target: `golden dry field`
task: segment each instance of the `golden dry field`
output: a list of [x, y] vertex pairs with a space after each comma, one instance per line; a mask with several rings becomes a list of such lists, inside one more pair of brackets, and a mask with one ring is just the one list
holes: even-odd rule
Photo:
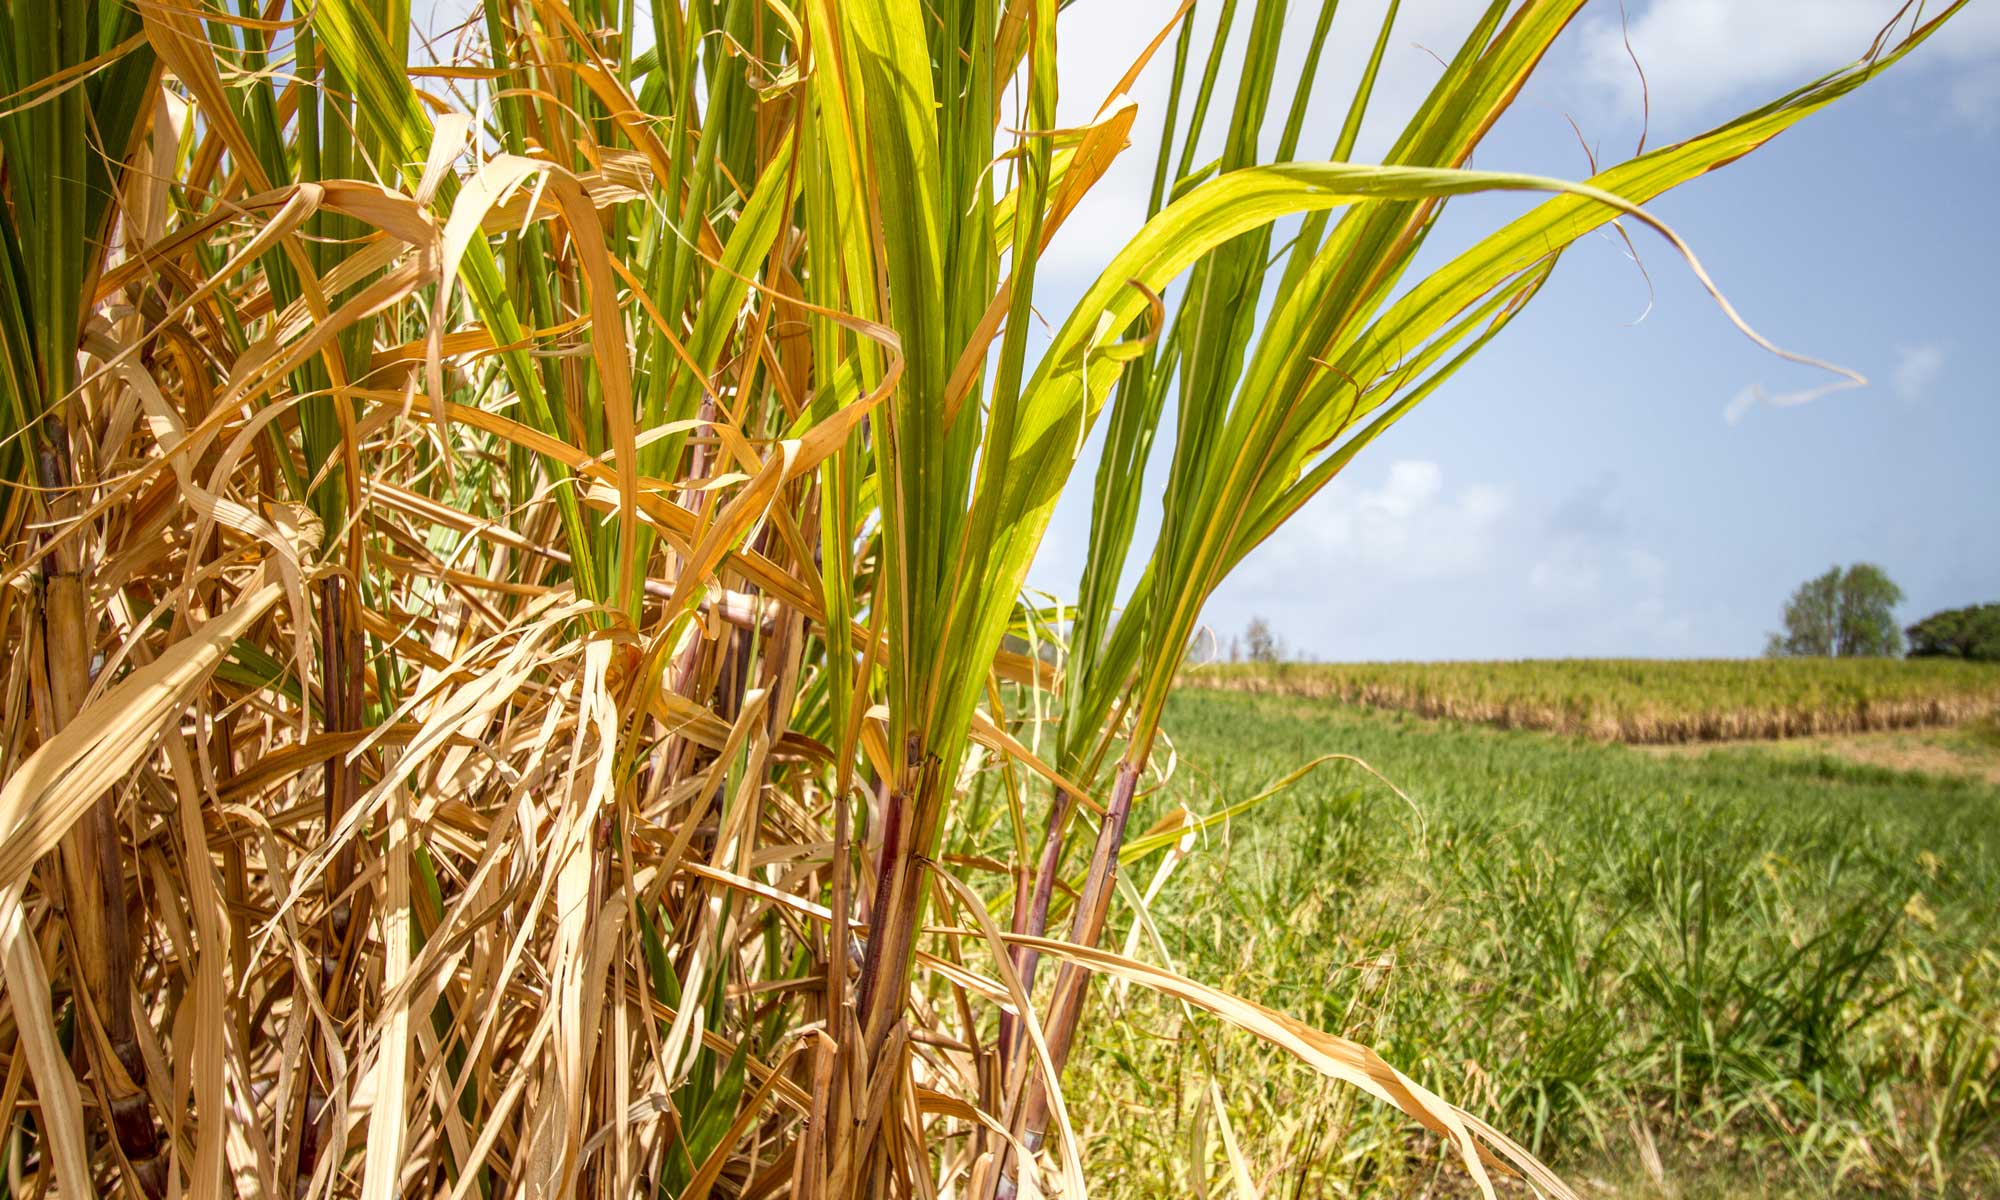
[[1769, 659], [1736, 660], [1629, 660], [1595, 659], [1500, 662], [1207, 665], [1184, 671], [1183, 686], [1338, 700], [1359, 705], [1519, 729], [1537, 729], [1608, 741], [1651, 744], [1807, 737], [1955, 726], [2000, 713], [2000, 665], [1945, 659]]

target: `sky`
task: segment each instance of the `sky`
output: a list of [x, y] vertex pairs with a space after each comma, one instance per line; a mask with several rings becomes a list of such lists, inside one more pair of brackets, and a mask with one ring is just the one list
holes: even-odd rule
[[[1222, 584], [1203, 619], [1223, 639], [1262, 615], [1297, 656], [1329, 660], [1603, 656], [1724, 657], [1758, 655], [1790, 589], [1836, 562], [1876, 561], [1905, 589], [1904, 624], [1942, 608], [2000, 599], [2000, 386], [1995, 385], [2000, 229], [1987, 214], [2000, 179], [2000, 0], [1978, 0], [1898, 67], [1739, 162], [1689, 183], [1648, 206], [1686, 238], [1743, 316], [1778, 345], [1862, 372], [1869, 385], [1796, 403], [1831, 377], [1771, 356], [1735, 331], [1664, 242], [1633, 231], [1651, 286], [1614, 238], [1592, 237], [1569, 252], [1536, 302], [1473, 362], [1375, 444]], [[1648, 145], [1663, 145], [1707, 129], [1862, 55], [1900, 0], [1626, 0], [1630, 45], [1645, 70]], [[1621, 37], [1617, 0], [1592, 0], [1476, 155], [1474, 166], [1582, 178], [1590, 171], [1571, 118], [1605, 163], [1630, 156], [1642, 127], [1642, 94]], [[1168, 70], [1156, 68], [1134, 91], [1142, 110], [1132, 149], [1056, 238], [1036, 301], [1053, 325], [1142, 218]], [[1484, 6], [1476, 0], [1423, 0], [1404, 4], [1357, 159], [1376, 159]], [[1083, 121], [1174, 7], [1172, 3], [1074, 4], [1059, 25], [1064, 124]], [[1346, 0], [1303, 146], [1330, 147], [1384, 0]], [[1088, 447], [1030, 577], [1033, 588], [1073, 597], [1085, 547], [1095, 444]], [[1456, 200], [1425, 251], [1435, 260], [1520, 211], [1519, 198]], [[1316, 12], [1298, 11], [1287, 32], [1296, 63]], [[1139, 541], [1158, 527], [1157, 501], [1149, 499]]]
[[[1534, 304], [1466, 368], [1374, 445], [1222, 584], [1203, 619], [1223, 641], [1261, 615], [1295, 655], [1323, 660], [1758, 655], [1791, 589], [1835, 563], [1878, 562], [1905, 589], [1905, 625], [1941, 608], [2000, 600], [2000, 298], [2000, 225], [1989, 215], [2000, 186], [2000, 0], [1977, 0], [1899, 66], [1735, 164], [1691, 182], [1648, 205], [1689, 241], [1737, 309], [1776, 344], [1864, 373], [1868, 386], [1811, 398], [1831, 377], [1774, 357], [1736, 332], [1665, 243], [1639, 229], [1632, 233], [1651, 284], [1614, 238], [1596, 235], [1570, 250]], [[1699, 133], [1860, 56], [1904, 0], [1624, 0], [1589, 0], [1472, 164], [1579, 179], [1591, 173], [1578, 131], [1606, 164], [1631, 155], [1643, 128], [1652, 147]], [[1132, 91], [1141, 109], [1130, 148], [1063, 228], [1038, 271], [1037, 306], [1053, 328], [1142, 220], [1171, 65], [1171, 43]], [[1175, 7], [1173, 0], [1077, 0], [1059, 23], [1060, 125], [1084, 123]], [[1376, 161], [1456, 48], [1486, 0], [1404, 0], [1356, 159]], [[1301, 146], [1328, 154], [1387, 0], [1343, 0]], [[1098, 446], [1089, 442], [1028, 581], [1037, 592], [1073, 599], [1088, 534], [1088, 500]], [[1455, 199], [1419, 261], [1438, 261], [1521, 210], [1532, 197]], [[1294, 0], [1280, 79], [1296, 77], [1318, 4]], [[1163, 460], [1149, 476], [1138, 549], [1156, 532]], [[418, 0], [436, 29], [454, 23], [466, 0]], [[1231, 97], [1246, 15], [1217, 95]]]

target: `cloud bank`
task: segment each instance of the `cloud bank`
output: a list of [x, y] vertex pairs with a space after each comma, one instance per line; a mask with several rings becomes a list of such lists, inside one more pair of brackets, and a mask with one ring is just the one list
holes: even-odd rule
[[1248, 558], [1218, 592], [1203, 617], [1224, 644], [1254, 616], [1265, 616], [1294, 651], [1332, 660], [1490, 656], [1500, 644], [1522, 654], [1679, 654], [1694, 645], [1695, 622], [1672, 604], [1670, 564], [1642, 541], [1615, 477], [1604, 475], [1547, 506], [1524, 505], [1510, 488], [1479, 481], [1453, 483], [1438, 462], [1406, 458], [1340, 478]]
[[[1654, 116], [1668, 119], [1718, 115], [1717, 109], [1795, 86], [1861, 57], [1904, 5], [1903, 0], [1652, 0], [1651, 4], [1629, 0], [1622, 28], [1617, 4], [1599, 4], [1582, 25], [1584, 75], [1589, 83], [1614, 94], [1629, 113], [1637, 114], [1648, 99]], [[2000, 114], [2000, 87], [1992, 72], [2000, 62], [2000, 5], [1972, 3], [1916, 55], [1940, 67], [1946, 76], [1950, 108], [1963, 119], [1987, 124]], [[1630, 59], [1635, 54], [1644, 70], [1644, 89]], [[1925, 5], [1927, 16], [1943, 11], [1944, 3]]]

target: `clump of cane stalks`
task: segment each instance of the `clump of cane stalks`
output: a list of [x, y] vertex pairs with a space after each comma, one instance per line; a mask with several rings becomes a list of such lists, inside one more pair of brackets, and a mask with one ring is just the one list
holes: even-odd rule
[[[1859, 61], [1713, 131], [1570, 182], [1464, 168], [1582, 0], [1496, 2], [1471, 26], [1381, 163], [1350, 161], [1397, 12], [1392, 3], [1357, 78], [1318, 69], [1336, 5], [1296, 32], [1275, 0], [1222, 7], [1204, 65], [1185, 3], [1088, 123], [1057, 129], [1056, 0], [489, 0], [439, 43], [414, 38], [408, 0], [6, 0], [0, 47], [0, 455], [6, 646], [0, 865], [7, 1188], [156, 1195], [1085, 1195], [1088, 1175], [1060, 1081], [1096, 974], [1159, 990], [1255, 1035], [1434, 1130], [1483, 1192], [1501, 1170], [1568, 1193], [1515, 1143], [1358, 1046], [1099, 945], [1131, 804], [1154, 772], [1161, 710], [1204, 600], [1236, 562], [1533, 299], [1567, 244], [1616, 220], [1666, 232], [1639, 205], [1749, 151], [1896, 61], [1944, 19], [1906, 15]], [[1173, 74], [1147, 223], [1116, 253], [1063, 243], [1062, 226], [1136, 129], [1130, 82], [1147, 69]], [[1107, 435], [1077, 605], [1057, 616], [1019, 603], [1025, 573], [1090, 432]], [[1539, 194], [1539, 203], [1421, 275], [1410, 264], [1451, 196], [1493, 189]], [[1103, 273], [1031, 355], [1036, 273], [1047, 254], [1094, 255]], [[1006, 780], [1014, 855], [970, 857], [959, 797], [979, 771]], [[1141, 476], [1158, 453], [1170, 461], [1163, 535], [1133, 546]], [[1335, 145], [1303, 143], [1309, 104], [1345, 106]], [[1055, 622], [1068, 647], [1053, 663], [1005, 647]], [[1309, 35], [1305, 73], [1278, 79], [1279, 45]], [[1233, 93], [1217, 72], [1232, 37], [1245, 47]], [[1147, 564], [1115, 609], [1130, 552]]]

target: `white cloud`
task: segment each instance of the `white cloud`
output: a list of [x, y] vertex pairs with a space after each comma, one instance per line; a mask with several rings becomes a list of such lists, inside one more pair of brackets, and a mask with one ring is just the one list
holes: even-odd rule
[[1293, 586], [1315, 576], [1361, 576], [1377, 581], [1435, 580], [1464, 576], [1490, 564], [1496, 535], [1512, 504], [1506, 491], [1477, 483], [1447, 495], [1442, 468], [1435, 462], [1407, 459], [1394, 461], [1380, 487], [1358, 487], [1336, 480], [1261, 547], [1243, 569], [1261, 575], [1268, 583]]
[[1538, 603], [1550, 607], [1593, 607], [1609, 603], [1611, 608], [1632, 611], [1659, 600], [1669, 571], [1666, 561], [1643, 547], [1586, 537], [1559, 535], [1543, 544], [1543, 552], [1531, 567], [1527, 577]]
[[[1645, 73], [1645, 92], [1655, 116], [1703, 114], [1725, 102], [1752, 100], [1804, 82], [1863, 56], [1881, 30], [1905, 7], [1904, 0], [1654, 0], [1642, 7], [1628, 0], [1630, 44]], [[1949, 63], [1955, 77], [1952, 102], [1961, 115], [1971, 116], [2000, 104], [2000, 92], [1987, 75], [2000, 55], [2000, 4], [1969, 4], [1918, 54]], [[1592, 83], [1615, 92], [1630, 112], [1639, 112], [1643, 92], [1624, 42], [1616, 4], [1599, 7], [1583, 26], [1585, 74]], [[1942, 11], [1944, 4], [1933, 4], [1926, 13]]]
[[1894, 394], [1901, 400], [1907, 403], [1923, 399], [1942, 375], [1946, 362], [1946, 352], [1943, 345], [1936, 343], [1898, 346], [1898, 359], [1892, 373], [1891, 381]]
[[[1892, 392], [1900, 400], [1910, 404], [1922, 399], [1942, 376], [1947, 360], [1946, 348], [1940, 343], [1922, 343], [1897, 347], [1897, 360], [1890, 373], [1889, 383]], [[1777, 392], [1772, 392], [1763, 385], [1754, 383], [1741, 388], [1725, 406], [1722, 415], [1726, 424], [1736, 426], [1756, 407], [1786, 408], [1804, 405], [1834, 392], [1849, 390], [1865, 385], [1842, 379], [1820, 387]]]
[[2000, 124], [2000, 71], [1970, 72], [1953, 83], [1951, 90], [1951, 99], [1954, 113], [1967, 123], [1982, 131], [1989, 131]]
[[1667, 574], [1667, 564], [1659, 557], [1643, 549], [1632, 547], [1625, 550], [1625, 559], [1628, 570], [1635, 579], [1655, 584], [1663, 582]]
[[[1038, 271], [1037, 305], [1057, 324], [1083, 289], [1144, 223], [1171, 81], [1177, 32], [1169, 36], [1129, 94], [1140, 108], [1128, 146], [1067, 220]], [[1058, 28], [1059, 127], [1085, 124], [1179, 5], [1177, 0], [1111, 0], [1071, 6], [1060, 17]], [[1425, 0], [1401, 5], [1354, 157], [1363, 161], [1380, 156], [1443, 71], [1436, 56], [1449, 59], [1486, 6], [1486, 0]], [[1341, 6], [1319, 66], [1318, 79], [1299, 142], [1300, 158], [1324, 158], [1334, 147], [1352, 95], [1387, 10], [1387, 0], [1347, 0]], [[1238, 15], [1194, 162], [1207, 162], [1218, 154], [1227, 131], [1250, 22], [1246, 11]], [[1293, 5], [1288, 15], [1277, 70], [1282, 89], [1299, 77], [1319, 5]], [[1184, 129], [1213, 35], [1215, 13], [1205, 5], [1196, 12], [1187, 83], [1178, 118]], [[1286, 91], [1281, 89], [1265, 125], [1263, 153], [1274, 155], [1286, 113]]]
[[1814, 401], [1832, 392], [1851, 389], [1860, 385], [1844, 379], [1833, 383], [1814, 388], [1772, 392], [1761, 384], [1748, 384], [1736, 393], [1724, 408], [1723, 415], [1726, 424], [1734, 426], [1740, 423], [1752, 409], [1760, 405], [1775, 408], [1797, 407]]
[[1567, 607], [1588, 604], [1597, 600], [1603, 573], [1595, 556], [1586, 553], [1574, 543], [1560, 543], [1553, 551], [1534, 563], [1528, 574], [1529, 584], [1542, 602]]
[[1547, 629], [1565, 653], [1666, 654], [1685, 652], [1693, 643], [1694, 622], [1687, 614], [1671, 611], [1667, 591], [1670, 567], [1663, 558], [1609, 530], [1605, 536], [1564, 532], [1558, 518], [1536, 540], [1538, 555], [1527, 573], [1528, 592], [1522, 602], [1527, 621]]
[[1266, 617], [1296, 651], [1333, 659], [1539, 655], [1672, 655], [1696, 649], [1694, 623], [1670, 598], [1670, 564], [1632, 536], [1644, 523], [1627, 519], [1615, 478], [1600, 479], [1552, 505], [1525, 508], [1508, 487], [1452, 481], [1440, 463], [1404, 458], [1336, 481], [1225, 580], [1203, 617], [1224, 640], [1254, 616]]

